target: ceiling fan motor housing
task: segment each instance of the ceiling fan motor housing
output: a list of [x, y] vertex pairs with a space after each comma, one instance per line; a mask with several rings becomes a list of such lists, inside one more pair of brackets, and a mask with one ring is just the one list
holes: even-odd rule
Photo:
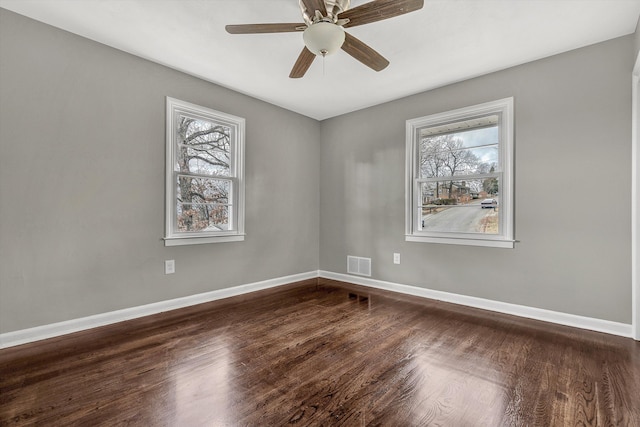
[[[350, 5], [350, 0], [323, 0], [325, 6], [326, 12], [326, 16], [323, 16], [323, 18], [328, 18], [335, 23], [338, 18], [338, 14], [344, 11], [349, 9]], [[303, 17], [308, 26], [317, 21], [316, 17], [316, 11], [308, 9], [303, 0], [299, 0], [299, 4], [302, 12]]]

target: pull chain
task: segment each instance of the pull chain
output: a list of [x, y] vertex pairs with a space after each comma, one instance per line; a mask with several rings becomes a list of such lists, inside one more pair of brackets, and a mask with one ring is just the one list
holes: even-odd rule
[[325, 76], [325, 60], [327, 52], [327, 50], [321, 50], [320, 52], [322, 56], [322, 71], [323, 79]]

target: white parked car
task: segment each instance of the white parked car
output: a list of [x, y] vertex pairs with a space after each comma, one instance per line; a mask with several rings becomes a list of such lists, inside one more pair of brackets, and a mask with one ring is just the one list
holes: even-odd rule
[[491, 198], [487, 198], [489, 199], [484, 199], [481, 203], [481, 208], [496, 208], [498, 204], [497, 201], [497, 199]]

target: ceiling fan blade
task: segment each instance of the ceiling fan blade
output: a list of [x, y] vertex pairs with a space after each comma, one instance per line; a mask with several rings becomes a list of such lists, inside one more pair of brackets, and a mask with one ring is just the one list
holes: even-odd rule
[[342, 46], [342, 49], [360, 62], [376, 71], [381, 71], [389, 65], [389, 61], [373, 49], [363, 42], [351, 35], [345, 32], [345, 40]]
[[268, 23], [264, 24], [250, 24], [228, 25], [225, 28], [228, 33], [233, 34], [244, 34], [267, 33], [294, 32], [303, 31], [306, 27], [306, 23]]
[[302, 0], [302, 2], [305, 6], [310, 17], [313, 17], [316, 10], [320, 11], [323, 17], [327, 16], [327, 12], [324, 0]]
[[402, 15], [422, 8], [424, 4], [424, 0], [374, 0], [343, 12], [339, 16], [340, 20], [346, 18], [351, 21], [343, 26], [346, 28], [366, 24]]
[[305, 47], [304, 47], [298, 58], [295, 63], [289, 76], [291, 78], [300, 78], [304, 76], [306, 72], [309, 68], [314, 60], [316, 55], [311, 52]]

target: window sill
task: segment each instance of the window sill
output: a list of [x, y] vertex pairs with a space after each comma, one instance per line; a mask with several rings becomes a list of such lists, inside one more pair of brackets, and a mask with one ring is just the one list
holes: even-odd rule
[[434, 243], [445, 244], [488, 247], [503, 248], [514, 249], [515, 240], [498, 240], [480, 239], [458, 238], [434, 237], [410, 235], [406, 235], [405, 240], [409, 242]]
[[218, 243], [231, 242], [244, 241], [246, 235], [242, 234], [235, 235], [210, 236], [194, 237], [178, 237], [164, 238], [165, 247], [170, 246], [195, 245], [200, 244]]

